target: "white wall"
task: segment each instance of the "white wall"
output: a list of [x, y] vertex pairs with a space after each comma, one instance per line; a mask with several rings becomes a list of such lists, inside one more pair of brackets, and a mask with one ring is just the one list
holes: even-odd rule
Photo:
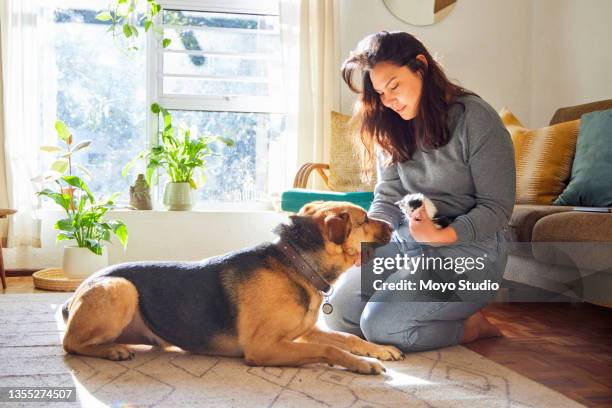
[[587, 1], [565, 0], [538, 0], [533, 2], [533, 38], [531, 54], [532, 79], [531, 102], [532, 121], [536, 125], [547, 124], [557, 107], [568, 106], [612, 98], [612, 0], [591, 0]]
[[[286, 215], [269, 211], [225, 211], [221, 213], [216, 211], [171, 212], [167, 211], [126, 211], [110, 212], [110, 219], [117, 218], [125, 221], [129, 232], [129, 240], [126, 252], [117, 241], [109, 248], [109, 262], [112, 264], [129, 261], [148, 260], [198, 260], [230, 251], [259, 244], [268, 240], [273, 240], [276, 236], [270, 231], [279, 223], [286, 220]], [[42, 225], [41, 248], [16, 247], [3, 249], [7, 269], [40, 269], [48, 267], [61, 266], [62, 254], [62, 246], [55, 243], [56, 232], [53, 228], [54, 223], [65, 214], [59, 211], [41, 211]]]
[[[532, 0], [459, 0], [447, 18], [436, 24], [422, 27], [410, 25], [399, 20], [388, 11], [382, 0], [340, 0], [340, 39], [341, 59], [346, 58], [359, 40], [369, 34], [382, 30], [400, 30], [408, 32], [419, 38], [433, 55], [437, 54], [449, 77], [482, 97], [498, 110], [505, 106], [510, 107], [519, 118], [528, 123], [530, 114], [529, 84], [531, 72], [530, 65], [525, 60], [530, 53]], [[342, 82], [342, 112], [351, 113], [354, 96]]]
[[[346, 58], [359, 40], [368, 34], [381, 30], [402, 30], [416, 35], [433, 54], [438, 53], [449, 77], [484, 98], [497, 110], [505, 106], [509, 107], [526, 126], [536, 127], [547, 125], [556, 108], [599, 100], [612, 98], [612, 0], [458, 0], [455, 7], [447, 18], [434, 25], [423, 27], [413, 26], [399, 20], [388, 11], [381, 0], [340, 0], [340, 43], [342, 59]], [[354, 97], [342, 83], [342, 112], [350, 113]]]

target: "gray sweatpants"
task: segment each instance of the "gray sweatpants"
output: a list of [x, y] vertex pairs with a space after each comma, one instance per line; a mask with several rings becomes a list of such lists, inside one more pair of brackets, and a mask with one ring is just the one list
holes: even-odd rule
[[[406, 352], [434, 349], [459, 344], [462, 337], [464, 320], [486, 305], [491, 300], [483, 299], [482, 293], [458, 293], [464, 301], [440, 301], [438, 296], [428, 297], [427, 293], [419, 292], [402, 292], [400, 297], [391, 291], [376, 291], [369, 285], [362, 289], [361, 267], [353, 267], [342, 277], [330, 299], [333, 309], [331, 315], [324, 315], [324, 320], [330, 329], [351, 333], [375, 343], [393, 345]], [[492, 282], [501, 283], [507, 260], [507, 253], [504, 231], [500, 231], [488, 239], [464, 244], [436, 247], [417, 244], [409, 233], [408, 226], [404, 223], [393, 234], [392, 243], [397, 246], [393, 250], [413, 256], [419, 256], [425, 251], [428, 257], [484, 257], [484, 268], [480, 271], [465, 273], [461, 278], [477, 282], [488, 280]], [[406, 279], [427, 279], [427, 271], [421, 271], [411, 274], [405, 270], [397, 270], [380, 276], [386, 283], [399, 282]], [[451, 275], [456, 272], [448, 271]]]

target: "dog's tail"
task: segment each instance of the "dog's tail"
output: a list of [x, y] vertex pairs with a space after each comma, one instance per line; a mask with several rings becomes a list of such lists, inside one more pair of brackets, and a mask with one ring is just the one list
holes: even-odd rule
[[67, 322], [69, 315], [69, 306], [72, 299], [73, 298], [69, 298], [62, 306], [62, 314], [64, 322], [65, 323]]

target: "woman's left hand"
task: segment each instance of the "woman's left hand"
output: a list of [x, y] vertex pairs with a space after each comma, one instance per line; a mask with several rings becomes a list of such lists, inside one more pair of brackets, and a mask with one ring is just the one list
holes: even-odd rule
[[409, 229], [412, 236], [417, 242], [432, 244], [449, 244], [457, 241], [457, 236], [455, 230], [450, 226], [443, 229], [438, 229], [426, 212], [424, 206], [421, 206], [410, 215], [409, 222]]
[[417, 242], [428, 243], [435, 242], [435, 237], [438, 230], [433, 222], [425, 210], [424, 206], [422, 206], [412, 212], [409, 219], [409, 229], [412, 236]]

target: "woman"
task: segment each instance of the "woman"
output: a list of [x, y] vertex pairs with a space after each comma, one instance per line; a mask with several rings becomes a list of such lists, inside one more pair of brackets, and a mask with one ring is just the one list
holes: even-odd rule
[[[442, 280], [455, 281], [460, 276], [474, 282], [500, 283], [507, 260], [504, 233], [515, 201], [515, 168], [512, 142], [499, 117], [492, 107], [476, 95], [450, 82], [422, 43], [407, 32], [382, 32], [366, 37], [343, 65], [342, 75], [349, 88], [359, 94], [355, 117], [360, 126], [366, 172], [371, 173], [376, 161], [378, 180], [368, 217], [389, 222], [394, 228], [393, 243], [398, 251], [408, 255], [449, 258], [483, 257], [484, 269], [459, 276], [460, 271], [414, 271], [398, 270], [382, 275], [386, 283], [395, 283], [407, 279], [428, 279], [435, 275]], [[459, 302], [456, 298], [440, 301], [440, 292], [404, 291], [398, 298], [397, 291], [374, 290], [371, 285], [362, 285], [359, 268], [352, 268], [330, 298], [335, 310], [325, 318], [330, 328], [360, 335], [373, 342], [394, 345], [404, 351], [426, 350], [469, 342], [482, 337], [499, 335], [499, 330], [489, 322], [479, 310], [487, 303], [481, 292], [463, 292]], [[436, 204], [438, 215], [448, 216], [452, 221], [447, 227], [438, 229], [422, 208], [405, 218], [395, 203], [409, 193], [422, 193]], [[360, 72], [358, 87], [354, 77]]]

